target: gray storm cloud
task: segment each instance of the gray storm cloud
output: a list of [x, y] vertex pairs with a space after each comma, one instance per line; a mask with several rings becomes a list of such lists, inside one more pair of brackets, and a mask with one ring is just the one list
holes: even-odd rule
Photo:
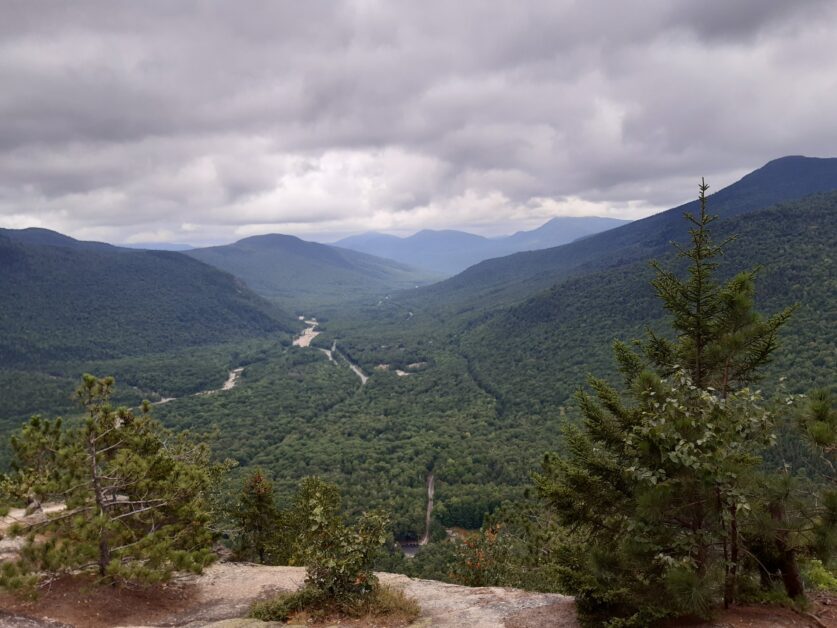
[[464, 228], [492, 234], [537, 225], [552, 216], [593, 214], [635, 218], [690, 198], [700, 175], [720, 186], [773, 158], [787, 154], [833, 155], [837, 140], [837, 63], [829, 52], [837, 38], [837, 11], [833, 2], [756, 0], [693, 2], [372, 2], [38, 2], [11, 0], [0, 8], [0, 226], [45, 226], [78, 236], [119, 242], [161, 240], [209, 243], [271, 230], [323, 238], [372, 229], [410, 232], [422, 228]]

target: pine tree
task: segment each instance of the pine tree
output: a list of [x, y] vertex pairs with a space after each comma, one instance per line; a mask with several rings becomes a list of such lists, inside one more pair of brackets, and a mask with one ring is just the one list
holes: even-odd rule
[[821, 489], [815, 514], [816, 528], [816, 551], [822, 561], [828, 563], [835, 554], [837, 547], [837, 413], [831, 393], [823, 389], [812, 391], [809, 396], [808, 405], [801, 417], [801, 426], [815, 454], [822, 463], [822, 471], [817, 479]]
[[188, 434], [172, 434], [149, 416], [150, 406], [146, 401], [138, 413], [125, 408], [113, 408], [110, 402], [115, 380], [85, 375], [76, 395], [87, 415], [79, 426], [69, 427], [59, 419], [53, 421], [33, 417], [12, 440], [15, 467], [5, 481], [6, 491], [21, 500], [63, 503], [64, 509], [12, 531], [27, 538], [17, 562], [5, 564], [0, 580], [1, 585], [13, 586], [33, 581], [26, 576], [93, 571], [104, 581], [158, 582], [179, 570], [198, 571], [213, 560], [208, 497], [227, 465], [211, 463], [208, 446], [190, 438]]
[[233, 514], [239, 532], [237, 549], [240, 556], [245, 558], [253, 556], [262, 564], [266, 563], [275, 544], [280, 523], [280, 512], [276, 505], [274, 489], [272, 484], [261, 469], [257, 469], [249, 474], [242, 487], [241, 494]]
[[791, 315], [794, 308], [788, 308], [764, 320], [754, 309], [756, 269], [740, 272], [723, 286], [714, 277], [725, 246], [735, 239], [731, 238], [716, 246], [712, 241], [708, 227], [718, 218], [707, 212], [707, 185], [702, 179], [699, 189], [700, 212], [698, 216], [686, 213], [685, 218], [692, 226], [690, 230], [691, 247], [686, 249], [677, 245], [679, 256], [688, 261], [688, 277], [685, 281], [655, 261], [652, 265], [658, 273], [652, 283], [665, 308], [670, 312], [676, 339], [673, 343], [649, 331], [649, 339], [644, 348], [646, 357], [657, 372], [666, 375], [681, 367], [688, 372], [694, 385], [703, 389], [713, 389], [724, 397], [731, 391], [758, 381], [760, 369], [768, 363], [777, 346], [777, 332]]
[[713, 244], [708, 228], [716, 218], [707, 214], [706, 183], [700, 182], [700, 215], [685, 215], [691, 224], [689, 248], [677, 247], [689, 266], [686, 279], [656, 264], [655, 290], [670, 314], [675, 338], [670, 340], [650, 332], [637, 353], [623, 343], [615, 343], [616, 360], [626, 386], [622, 393], [602, 379], [590, 379], [591, 393], [580, 391], [577, 396], [584, 423], [566, 429], [567, 456], [548, 455], [535, 484], [563, 525], [575, 531], [572, 542], [559, 551], [559, 572], [565, 586], [576, 594], [580, 610], [589, 617], [609, 617], [611, 625], [643, 625], [664, 616], [691, 613], [707, 616], [721, 590], [725, 604], [733, 603], [742, 562], [741, 519], [763, 495], [759, 494], [760, 453], [774, 441], [774, 420], [758, 393], [749, 389], [776, 348], [778, 331], [791, 314], [791, 309], [765, 319], [754, 312], [754, 271], [742, 272], [723, 284], [716, 279], [718, 259], [727, 243]]

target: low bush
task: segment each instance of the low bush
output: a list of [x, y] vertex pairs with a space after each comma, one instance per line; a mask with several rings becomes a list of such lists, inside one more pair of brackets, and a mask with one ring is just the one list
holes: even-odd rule
[[339, 603], [311, 585], [306, 585], [297, 592], [281, 594], [269, 599], [257, 602], [251, 608], [249, 617], [263, 621], [287, 621], [296, 615], [303, 613], [317, 621], [336, 616], [348, 616], [354, 618], [380, 619], [386, 618], [388, 625], [408, 625], [420, 615], [420, 608], [416, 600], [407, 596], [402, 590], [384, 585], [376, 584], [369, 594], [347, 603]]

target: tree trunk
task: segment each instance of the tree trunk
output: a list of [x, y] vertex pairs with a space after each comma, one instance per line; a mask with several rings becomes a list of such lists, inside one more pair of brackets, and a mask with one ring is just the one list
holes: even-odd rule
[[[91, 476], [97, 508], [99, 513], [104, 516], [106, 512], [105, 508], [104, 499], [97, 463], [95, 439], [92, 434], [88, 441], [88, 448], [91, 464]], [[110, 549], [106, 531], [101, 529], [99, 541], [99, 554], [98, 563], [99, 575], [104, 578], [107, 572], [107, 567], [111, 560]]]
[[[779, 559], [779, 567], [787, 595], [793, 599], [804, 596], [804, 587], [797, 562], [795, 549], [789, 543], [789, 533], [786, 529], [780, 528], [777, 533], [775, 541]], [[773, 519], [781, 525], [785, 524], [785, 514], [783, 504], [775, 503], [770, 506], [770, 512]]]
[[731, 517], [730, 525], [729, 554], [729, 560], [726, 567], [726, 574], [724, 588], [724, 606], [727, 608], [734, 603], [737, 592], [737, 569], [739, 557], [739, 544], [736, 507], [734, 504], [729, 506], [729, 513]]

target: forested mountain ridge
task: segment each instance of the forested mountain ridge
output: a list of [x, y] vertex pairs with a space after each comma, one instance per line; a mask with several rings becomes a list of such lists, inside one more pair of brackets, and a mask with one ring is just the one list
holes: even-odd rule
[[432, 279], [426, 272], [419, 271], [393, 261], [337, 247], [302, 240], [297, 237], [279, 234], [270, 234], [246, 238], [232, 244], [191, 250], [184, 254], [237, 276], [260, 295], [300, 309], [306, 309], [321, 304], [333, 304], [364, 296], [382, 297], [391, 291], [415, 287]]
[[0, 292], [5, 296], [0, 303], [0, 362], [3, 366], [28, 368], [50, 362], [118, 358], [210, 344], [274, 332], [292, 332], [300, 325], [276, 305], [266, 302], [232, 276], [178, 253], [121, 249], [104, 244], [81, 243], [52, 232], [8, 232], [0, 237]]
[[[669, 241], [683, 241], [682, 213], [695, 211], [697, 202], [693, 201], [644, 219], [558, 247], [512, 255], [482, 262], [451, 278], [429, 287], [399, 297], [406, 302], [430, 304], [433, 309], [449, 314], [460, 311], [513, 303], [571, 276], [579, 275], [610, 267], [615, 267], [667, 253]], [[708, 197], [712, 212], [726, 218], [812, 194], [837, 190], [837, 158], [813, 158], [798, 156], [789, 156], [774, 160]]]
[[0, 237], [4, 237], [24, 244], [58, 246], [76, 249], [99, 250], [113, 251], [126, 250], [107, 243], [94, 241], [80, 241], [60, 233], [47, 229], [31, 227], [33, 228], [13, 229], [0, 228]]
[[[666, 318], [649, 282], [654, 273], [646, 259], [569, 279], [510, 308], [499, 310], [464, 333], [460, 345], [472, 364], [475, 374], [503, 400], [507, 407], [523, 411], [531, 410], [533, 403], [557, 406], [566, 403], [575, 388], [590, 372], [605, 373], [613, 370], [609, 347], [614, 339], [628, 340], [642, 336], [646, 327], [663, 328]], [[837, 235], [837, 192], [819, 194], [719, 221], [715, 230], [717, 238], [736, 235], [720, 264], [721, 277], [731, 269], [759, 267], [758, 281], [759, 309], [771, 313], [793, 305], [799, 306], [781, 336], [782, 345], [770, 370], [776, 381], [781, 374], [795, 383], [797, 393], [832, 383], [830, 379], [837, 368], [837, 335], [832, 327], [837, 316], [837, 282], [832, 254]], [[673, 251], [660, 257], [668, 267], [676, 264]], [[542, 385], [546, 375], [550, 386]]]
[[457, 230], [422, 230], [406, 238], [374, 232], [343, 238], [334, 245], [391, 259], [419, 268], [424, 268], [448, 276], [459, 272], [486, 259], [504, 256], [521, 251], [533, 250], [556, 246], [625, 224], [629, 221], [600, 217], [589, 216], [585, 217], [556, 217], [539, 227], [529, 231], [519, 231], [509, 236], [489, 238]]

